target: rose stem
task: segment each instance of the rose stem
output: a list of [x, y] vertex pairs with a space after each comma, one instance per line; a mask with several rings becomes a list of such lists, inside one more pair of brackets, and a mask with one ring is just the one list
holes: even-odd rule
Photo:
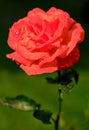
[[59, 123], [61, 111], [62, 103], [62, 93], [61, 89], [58, 90], [59, 94], [59, 108], [57, 116], [55, 122], [54, 120], [55, 126], [55, 130], [59, 130]]

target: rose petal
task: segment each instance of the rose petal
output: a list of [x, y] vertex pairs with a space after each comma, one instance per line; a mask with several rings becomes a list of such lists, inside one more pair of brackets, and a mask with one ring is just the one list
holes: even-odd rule
[[26, 33], [25, 31], [27, 31], [23, 29], [25, 29], [26, 21], [24, 23], [24, 19], [28, 19], [26, 18], [24, 18], [14, 23], [12, 27], [10, 29], [8, 39], [8, 45], [14, 50], [16, 50], [18, 42], [21, 40], [22, 40], [22, 36], [24, 36], [21, 34], [25, 34], [25, 36], [26, 36], [25, 32]]
[[34, 8], [33, 10], [28, 12], [27, 17], [30, 17], [28, 18], [32, 21], [33, 25], [34, 23], [39, 23], [41, 21], [38, 22], [39, 18], [41, 20], [48, 20], [49, 18], [46, 13], [46, 12], [39, 8]]
[[30, 66], [20, 65], [21, 69], [22, 69], [29, 75], [33, 75], [45, 73], [51, 73], [57, 70], [58, 69], [57, 65], [57, 61], [56, 60], [52, 63], [49, 63], [48, 66], [46, 65], [42, 67], [40, 67], [36, 64], [34, 64]]
[[58, 57], [58, 64], [59, 62], [58, 69], [61, 70], [62, 70], [66, 68], [71, 68], [77, 61], [78, 63], [78, 61], [80, 57], [80, 53], [78, 49], [78, 47], [76, 47], [67, 57], [63, 58]]
[[[69, 49], [68, 48], [67, 56], [76, 46], [76, 45], [84, 40], [84, 32], [80, 24], [77, 23], [75, 24], [74, 25], [72, 28], [68, 33], [66, 39], [71, 41], [67, 41], [67, 45]], [[66, 42], [66, 41], [65, 40], [65, 42]]]
[[60, 57], [55, 59], [54, 61], [47, 63], [46, 63], [42, 66], [41, 67], [37, 64], [35, 64], [35, 63], [30, 66], [20, 65], [21, 69], [22, 69], [29, 75], [33, 75], [47, 73], [51, 73], [57, 70], [61, 70], [67, 68], [69, 68], [71, 65], [71, 68], [74, 64], [75, 63], [79, 60], [80, 54], [78, 48], [75, 48], [74, 50], [68, 57], [64, 58], [60, 58]]
[[21, 46], [18, 45], [17, 51], [20, 55], [26, 59], [31, 60], [36, 60], [40, 59], [46, 55], [46, 52], [30, 52], [29, 49], [25, 48], [27, 47]]
[[68, 48], [65, 46], [59, 46], [60, 49], [56, 48], [54, 48], [54, 49], [49, 51], [49, 55], [45, 55], [45, 58], [44, 56], [42, 60], [41, 58], [39, 65], [41, 66], [45, 63], [51, 62], [55, 60], [55, 57], [56, 59], [59, 55], [59, 57], [63, 57], [64, 54], [65, 56], [65, 52], [66, 52]]
[[30, 66], [32, 63], [33, 62], [26, 59], [25, 59], [20, 55], [18, 54], [20, 53], [14, 52], [10, 54], [5, 55], [7, 56], [7, 58], [13, 59], [11, 60], [16, 61], [16, 63], [25, 65]]

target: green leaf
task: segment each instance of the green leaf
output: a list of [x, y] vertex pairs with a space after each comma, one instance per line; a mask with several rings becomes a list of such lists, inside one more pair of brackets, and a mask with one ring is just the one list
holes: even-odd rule
[[36, 119], [40, 120], [45, 124], [51, 124], [50, 120], [52, 115], [52, 112], [44, 110], [38, 110], [40, 109], [36, 110], [35, 110], [33, 114], [33, 115]]
[[76, 70], [72, 69], [65, 69], [67, 70], [63, 70], [61, 73], [61, 83], [60, 83], [62, 87], [62, 89], [63, 89], [67, 92], [68, 92], [73, 88], [75, 84], [77, 84], [79, 79], [79, 75]]
[[63, 85], [67, 85], [71, 83], [73, 81], [76, 83], [78, 83], [79, 77], [79, 75], [76, 70], [72, 69], [65, 69], [67, 70], [63, 70], [61, 74], [61, 84]]
[[59, 71], [58, 69], [57, 73], [57, 77], [54, 78], [48, 77], [46, 79], [47, 82], [53, 84], [57, 84], [61, 85], [61, 87], [63, 90], [68, 92], [69, 91], [73, 88], [75, 84], [77, 84], [79, 79], [79, 75], [76, 70], [72, 69], [66, 69], [64, 70]]
[[7, 97], [3, 100], [0, 100], [0, 102], [4, 105], [14, 108], [19, 110], [28, 111], [34, 110], [40, 105], [38, 104], [34, 101], [34, 100], [27, 97], [28, 96], [21, 95], [19, 95], [13, 98]]

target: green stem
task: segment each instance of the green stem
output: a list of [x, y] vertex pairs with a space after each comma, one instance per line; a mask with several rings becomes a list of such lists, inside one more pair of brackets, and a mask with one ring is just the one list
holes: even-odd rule
[[59, 130], [59, 124], [61, 111], [62, 105], [62, 90], [60, 89], [58, 90], [59, 94], [59, 108], [57, 116], [55, 121], [54, 122], [55, 126], [55, 130]]

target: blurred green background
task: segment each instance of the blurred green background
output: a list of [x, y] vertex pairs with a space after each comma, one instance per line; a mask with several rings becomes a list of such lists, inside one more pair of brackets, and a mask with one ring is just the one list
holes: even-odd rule
[[[0, 98], [5, 98], [3, 97], [9, 96], [13, 97], [19, 94], [23, 94], [28, 96], [36, 100], [37, 102], [42, 103], [43, 108], [45, 108], [54, 112], [54, 116], [56, 115], [57, 111], [58, 104], [58, 100], [57, 85], [53, 85], [47, 84], [45, 80], [44, 79], [47, 75], [47, 74], [36, 76], [28, 76], [15, 64], [17, 63], [10, 61], [12, 60], [7, 59], [5, 55], [11, 51], [7, 44], [7, 41], [9, 29], [12, 24], [19, 19], [25, 16], [26, 16], [27, 12], [35, 7], [39, 7], [45, 10], [47, 10], [52, 6], [56, 6], [54, 7], [60, 8], [68, 12], [76, 21], [81, 23], [86, 33], [84, 42], [80, 46], [81, 56], [80, 60], [75, 66], [76, 69], [80, 75], [80, 79], [78, 85], [73, 88], [72, 92], [67, 94], [65, 94], [63, 103], [62, 114], [63, 118], [65, 118], [67, 125], [72, 127], [72, 125], [74, 129], [71, 128], [71, 130], [88, 130], [89, 128], [89, 87], [89, 53], [89, 36], [88, 38], [89, 32], [89, 26], [83, 16], [84, 6], [84, 1], [82, 0], [46, 0], [48, 1], [42, 0], [0, 0]], [[0, 130], [12, 130], [10, 129], [17, 130], [54, 130], [53, 125], [45, 125], [41, 122], [35, 119], [30, 112], [24, 112], [16, 110], [0, 105]], [[51, 75], [55, 77], [55, 73]], [[87, 16], [89, 15], [88, 13]]]

